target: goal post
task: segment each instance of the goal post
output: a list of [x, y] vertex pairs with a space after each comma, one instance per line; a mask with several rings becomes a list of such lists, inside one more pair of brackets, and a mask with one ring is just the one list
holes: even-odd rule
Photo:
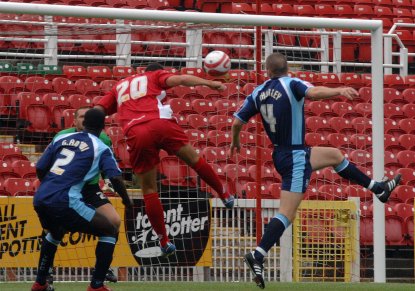
[[[383, 100], [383, 48], [382, 21], [376, 20], [320, 18], [246, 15], [148, 10], [93, 7], [83, 7], [56, 5], [16, 3], [10, 2], [0, 2], [0, 13], [9, 14], [22, 14], [47, 15], [46, 21], [51, 21], [50, 16], [58, 16], [91, 18], [112, 19], [117, 20], [115, 25], [116, 39], [105, 43], [116, 45], [116, 55], [105, 55], [100, 58], [96, 55], [83, 55], [78, 59], [87, 60], [115, 61], [117, 65], [129, 66], [134, 60], [147, 61], [154, 60], [153, 56], [142, 55], [137, 57], [131, 55], [134, 42], [131, 38], [129, 26], [124, 24], [124, 20], [152, 21], [155, 26], [159, 22], [177, 24], [183, 24], [182, 29], [186, 29], [187, 38], [185, 44], [178, 44], [186, 47], [186, 54], [182, 57], [158, 57], [167, 63], [171, 61], [179, 61], [185, 63], [190, 67], [200, 67], [203, 57], [201, 53], [202, 49], [202, 36], [198, 28], [210, 25], [239, 27], [252, 27], [261, 26], [265, 28], [276, 27], [287, 29], [318, 29], [361, 30], [370, 32], [371, 44], [371, 51], [372, 93], [374, 97], [372, 101], [372, 120], [373, 128], [372, 132], [373, 148], [373, 179], [380, 180], [384, 174], [384, 142], [383, 133], [384, 129]], [[385, 229], [384, 206], [374, 198], [374, 282], [385, 282]], [[28, 54], [20, 53], [0, 52], [0, 56], [4, 57], [21, 58], [33, 58], [43, 60], [45, 65], [54, 65], [59, 64], [59, 57], [56, 48], [59, 40], [54, 35], [46, 40], [44, 54]], [[267, 54], [273, 51], [273, 32], [264, 32], [263, 50], [257, 53], [263, 56], [259, 59], [254, 57], [254, 60], [246, 59], [239, 61], [244, 64], [255, 65], [261, 64], [264, 57], [263, 51]], [[333, 61], [329, 61], [328, 50], [323, 49], [321, 61], [310, 62], [310, 65], [319, 65], [322, 69], [327, 71], [329, 67], [335, 66], [338, 59], [336, 53]], [[66, 58], [75, 60], [79, 57], [68, 54]], [[328, 43], [327, 38], [322, 38], [322, 46]], [[340, 61], [334, 71], [342, 69]], [[53, 30], [56, 28], [52, 25], [44, 28]], [[291, 64], [297, 64], [297, 61], [290, 61]], [[95, 43], [104, 42], [96, 39]], [[77, 27], [82, 30], [82, 24]], [[152, 43], [157, 45], [156, 40]]]

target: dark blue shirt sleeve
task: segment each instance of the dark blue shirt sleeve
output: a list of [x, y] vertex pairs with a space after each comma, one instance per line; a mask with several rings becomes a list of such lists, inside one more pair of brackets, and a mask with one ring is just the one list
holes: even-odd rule
[[121, 175], [121, 170], [120, 170], [111, 150], [107, 147], [102, 153], [100, 157], [99, 167], [101, 172], [103, 172], [105, 176], [105, 178], [110, 178]]
[[245, 100], [243, 104], [240, 108], [234, 115], [236, 118], [240, 119], [243, 123], [247, 123], [251, 117], [257, 114], [258, 113], [258, 109], [257, 109], [254, 101], [252, 95], [249, 95]]
[[292, 91], [296, 99], [299, 101], [306, 96], [306, 91], [313, 86], [312, 84], [305, 81], [303, 81], [299, 79], [292, 79], [292, 80], [290, 83], [290, 88]]
[[52, 143], [48, 145], [48, 146], [36, 164], [36, 168], [43, 171], [49, 171], [50, 167], [51, 167], [53, 162], [54, 162], [54, 148], [53, 143]]

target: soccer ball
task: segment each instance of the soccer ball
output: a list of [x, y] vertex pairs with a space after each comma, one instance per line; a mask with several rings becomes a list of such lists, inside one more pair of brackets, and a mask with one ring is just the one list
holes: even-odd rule
[[212, 76], [220, 76], [225, 74], [229, 71], [230, 67], [230, 60], [229, 56], [225, 53], [221, 51], [211, 51], [205, 58], [203, 66], [207, 74], [208, 74]]

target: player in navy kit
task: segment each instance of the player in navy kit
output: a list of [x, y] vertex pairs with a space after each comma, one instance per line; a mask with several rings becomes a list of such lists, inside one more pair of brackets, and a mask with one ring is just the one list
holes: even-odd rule
[[368, 177], [345, 158], [339, 149], [327, 147], [306, 147], [305, 141], [304, 98], [323, 99], [340, 95], [352, 100], [359, 95], [355, 89], [349, 87], [331, 88], [320, 86], [315, 87], [310, 83], [288, 76], [288, 64], [285, 56], [275, 52], [266, 58], [266, 68], [270, 79], [259, 86], [248, 96], [242, 106], [235, 114], [235, 118], [232, 128], [231, 154], [240, 150], [239, 134], [243, 125], [253, 116], [260, 113], [264, 127], [269, 138], [274, 145], [273, 160], [276, 169], [282, 177], [282, 186], [279, 213], [271, 219], [259, 245], [254, 252], [246, 254], [244, 260], [254, 274], [254, 280], [260, 288], [264, 288], [263, 271], [264, 258], [273, 245], [279, 240], [284, 231], [293, 221], [307, 187], [312, 171], [322, 169], [331, 166], [342, 177], [360, 185], [372, 191], [381, 202], [385, 203], [393, 190], [400, 182], [400, 174], [390, 180], [377, 182]]
[[100, 110], [92, 109], [86, 112], [84, 123], [84, 132], [65, 134], [55, 138], [45, 151], [36, 166], [37, 175], [41, 183], [34, 197], [34, 206], [43, 228], [49, 231], [42, 243], [36, 280], [32, 287], [31, 291], [54, 290], [46, 281], [49, 269], [52, 265], [57, 248], [66, 231], [89, 233], [98, 236], [99, 240], [96, 249], [96, 261], [95, 270], [87, 290], [105, 291], [112, 290], [103, 284], [106, 273], [111, 263], [114, 249], [117, 240], [120, 225], [115, 223], [103, 214], [99, 212], [91, 205], [84, 203], [81, 193], [83, 186], [96, 176], [99, 172], [103, 172], [112, 183], [127, 209], [132, 207], [132, 203], [127, 193], [121, 176], [121, 172], [110, 149], [98, 137], [104, 126], [105, 115]]

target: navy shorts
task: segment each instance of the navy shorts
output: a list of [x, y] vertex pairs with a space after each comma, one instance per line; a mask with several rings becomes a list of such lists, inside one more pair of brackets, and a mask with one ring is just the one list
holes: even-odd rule
[[[48, 230], [52, 234], [55, 239], [61, 239], [66, 232], [81, 232], [95, 235], [99, 236], [102, 234], [94, 228], [91, 223], [86, 216], [84, 216], [74, 209], [73, 208], [60, 206], [56, 207], [49, 205], [38, 205], [34, 207], [38, 215], [40, 221], [43, 228]], [[82, 202], [82, 207], [86, 209], [88, 208], [90, 213], [95, 213], [94, 207], [87, 205]]]
[[285, 147], [277, 146], [273, 152], [273, 161], [276, 169], [282, 178], [282, 184], [281, 189], [287, 191], [301, 193], [305, 193], [309, 183], [312, 171], [310, 160], [311, 147], [301, 146]]
[[83, 188], [81, 192], [83, 196], [83, 201], [87, 204], [91, 205], [95, 208], [99, 208], [101, 206], [106, 204], [111, 203], [105, 194], [103, 193], [98, 184], [88, 184], [83, 187]]

